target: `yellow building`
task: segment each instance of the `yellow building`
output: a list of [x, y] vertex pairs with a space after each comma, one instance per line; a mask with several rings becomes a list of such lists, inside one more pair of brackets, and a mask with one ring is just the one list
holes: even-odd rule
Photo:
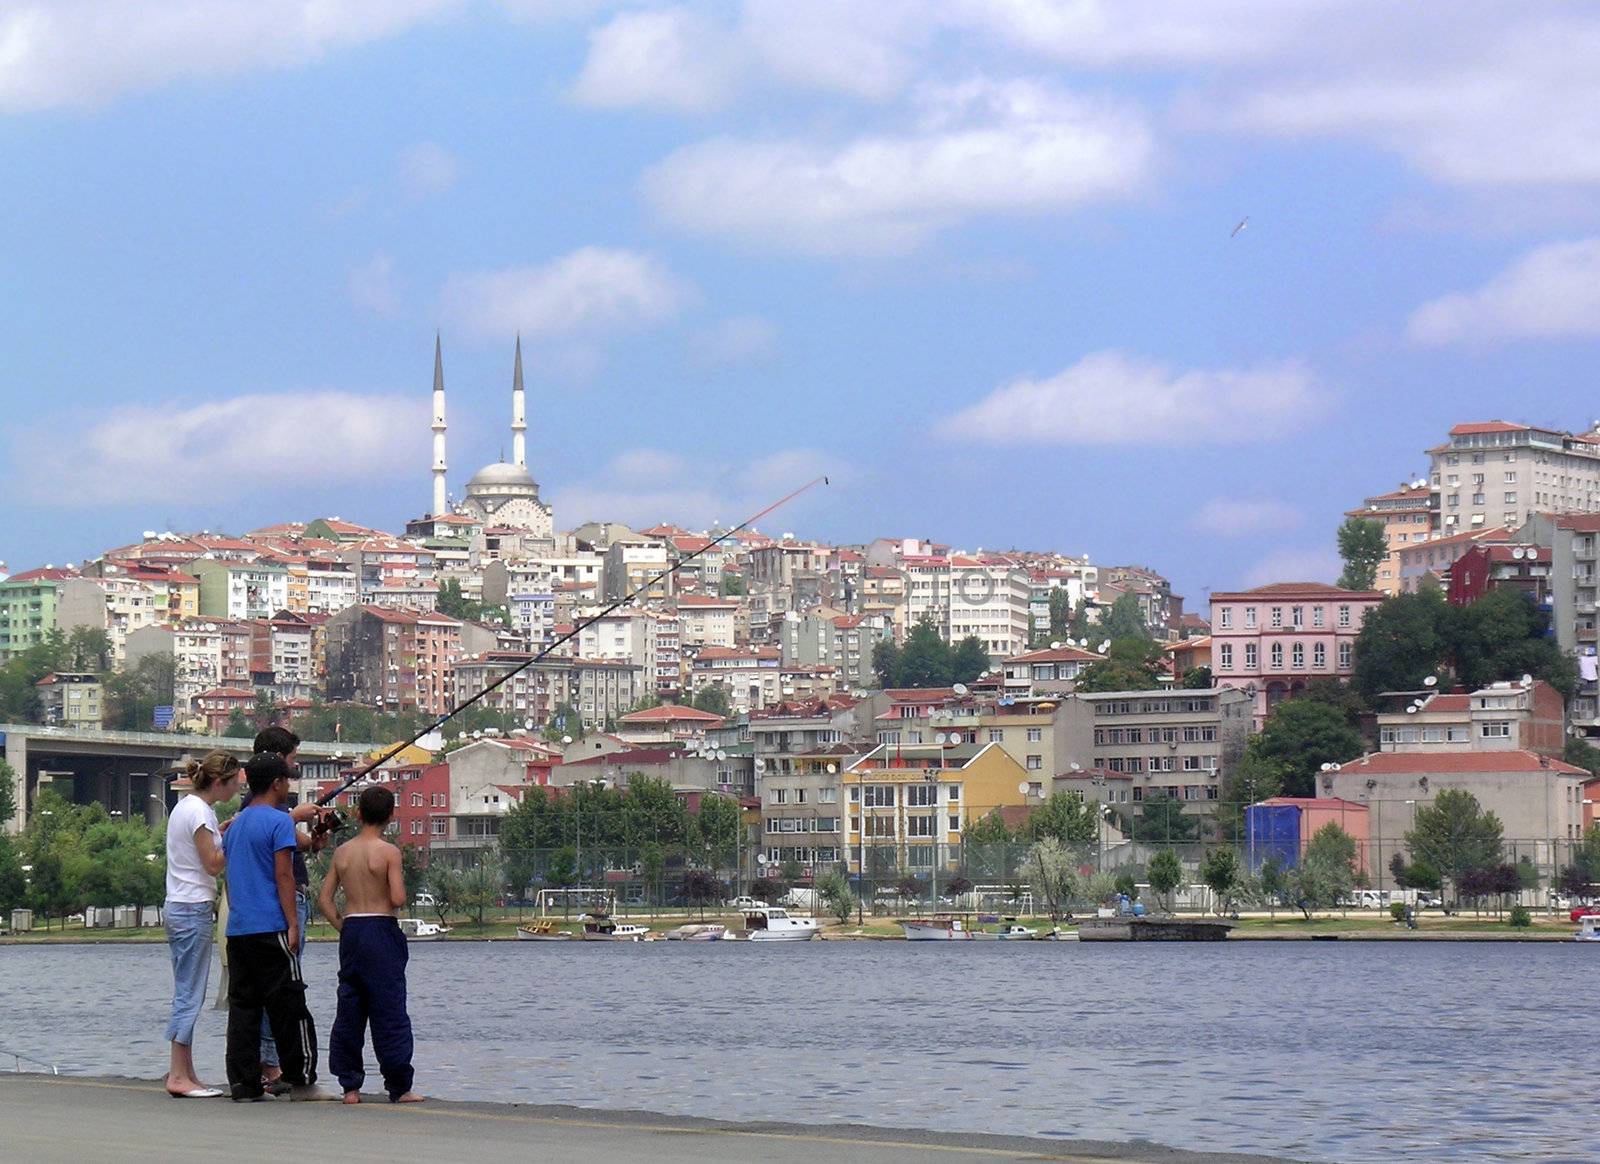
[[964, 830], [997, 808], [1022, 808], [1040, 803], [1048, 775], [1041, 772], [1030, 773], [998, 743], [964, 744], [884, 744], [858, 760], [840, 774], [847, 805], [845, 860], [852, 874], [859, 875], [865, 862], [868, 876], [880, 878], [895, 872], [927, 873], [935, 864], [947, 871], [957, 866]]

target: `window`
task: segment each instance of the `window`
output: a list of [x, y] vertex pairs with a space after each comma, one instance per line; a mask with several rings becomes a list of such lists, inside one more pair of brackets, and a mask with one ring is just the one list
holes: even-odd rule
[[1293, 628], [1301, 630], [1304, 626], [1304, 607], [1296, 606], [1291, 609], [1291, 623]]
[[905, 804], [910, 807], [927, 807], [936, 803], [936, 787], [932, 785], [906, 785]]
[[1517, 473], [1514, 471], [1506, 471], [1504, 474], [1504, 484], [1515, 484], [1517, 481]]
[[1185, 771], [1199, 771], [1203, 769], [1202, 758], [1198, 756], [1183, 756], [1182, 769]]
[[1257, 644], [1253, 643], [1246, 643], [1244, 651], [1244, 669], [1253, 671], [1257, 669], [1259, 664], [1259, 654]]
[[1338, 609], [1338, 626], [1342, 628], [1347, 628], [1352, 625], [1351, 616], [1351, 608], [1347, 605], [1341, 605]]
[[849, 790], [849, 802], [853, 804], [859, 804], [861, 799], [861, 788], [858, 786], [852, 786]]
[[414, 792], [411, 795], [411, 807], [421, 807], [423, 803], [422, 793]]
[[956, 784], [947, 785], [946, 794], [946, 800], [952, 803], [958, 803], [961, 798], [961, 786]]
[[1282, 643], [1272, 643], [1270, 649], [1270, 665], [1273, 670], [1282, 670], [1284, 665], [1284, 655]]
[[906, 818], [906, 833], [908, 837], [926, 838], [934, 836], [934, 816], [924, 814], [920, 815], [911, 815]]
[[1026, 758], [1026, 768], [1031, 771], [1042, 770], [1042, 756], [1034, 754], [1029, 754]]
[[1345, 642], [1338, 645], [1338, 666], [1340, 670], [1348, 670], [1352, 667], [1353, 655], [1352, 644]]
[[1327, 660], [1326, 644], [1321, 642], [1316, 642], [1313, 647], [1313, 666], [1317, 669], [1325, 669]]
[[1232, 607], [1224, 607], [1219, 610], [1219, 629], [1232, 629]]
[[1038, 742], [1042, 740], [1042, 729], [1037, 727], [1028, 728], [1026, 737], [1028, 742]]
[[865, 789], [865, 807], [893, 807], [895, 803], [895, 788], [891, 785], [868, 785]]
[[1510, 721], [1484, 721], [1480, 728], [1480, 733], [1483, 738], [1509, 738], [1511, 734], [1511, 726]]
[[1464, 726], [1449, 726], [1446, 730], [1446, 738], [1447, 742], [1467, 742], [1469, 737], [1468, 728]]
[[1229, 670], [1233, 669], [1233, 644], [1229, 643], [1220, 644], [1219, 657], [1219, 667], [1223, 670]]
[[787, 789], [783, 788], [773, 788], [769, 790], [769, 803], [776, 805], [781, 805], [787, 803]]
[[832, 804], [837, 803], [837, 787], [826, 787], [818, 790], [818, 803], [827, 804]]
[[1003, 741], [1004, 733], [1003, 729], [998, 729], [992, 728], [988, 730], [987, 737], [988, 742], [993, 743], [999, 743]]
[[1292, 645], [1291, 652], [1291, 666], [1297, 670], [1305, 668], [1305, 657], [1304, 644], [1297, 642]]
[[1257, 626], [1257, 612], [1255, 607], [1246, 607], [1244, 614], [1245, 614], [1244, 625], [1248, 630]]
[[1283, 609], [1280, 607], [1272, 607], [1270, 610], [1270, 626], [1273, 628], [1281, 628], [1283, 625]]
[[442, 836], [446, 834], [447, 826], [447, 822], [444, 818], [431, 818], [430, 825], [430, 834], [434, 836]]
[[866, 819], [866, 836], [871, 837], [892, 837], [895, 833], [895, 819], [891, 816], [871, 816]]
[[960, 830], [960, 818], [956, 815], [950, 815], [948, 818], [948, 830], [954, 832]]

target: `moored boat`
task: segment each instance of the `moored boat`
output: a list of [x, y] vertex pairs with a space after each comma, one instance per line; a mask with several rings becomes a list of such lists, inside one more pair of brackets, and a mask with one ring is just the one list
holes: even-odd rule
[[977, 935], [961, 917], [939, 915], [925, 919], [899, 919], [906, 940], [927, 941], [973, 940]]
[[518, 925], [517, 930], [517, 940], [536, 941], [567, 941], [573, 939], [573, 935], [569, 930], [558, 927], [553, 921], [543, 920], [529, 925]]
[[402, 932], [410, 942], [435, 940], [451, 932], [450, 927], [416, 918], [400, 918], [397, 922]]
[[1574, 935], [1574, 940], [1584, 942], [1600, 942], [1600, 915], [1586, 915], [1579, 919], [1580, 928]]
[[679, 941], [701, 941], [722, 939], [726, 932], [726, 927], [718, 923], [694, 923], [683, 925], [667, 931], [662, 935], [666, 940]]
[[584, 917], [583, 928], [579, 936], [582, 940], [595, 941], [637, 942], [647, 940], [649, 933], [649, 927], [630, 923], [618, 923], [608, 917]]
[[774, 907], [749, 909], [745, 911], [745, 928], [741, 931], [728, 931], [722, 936], [729, 940], [772, 941], [802, 941], [817, 937], [821, 927], [815, 918], [791, 916], [786, 909]]

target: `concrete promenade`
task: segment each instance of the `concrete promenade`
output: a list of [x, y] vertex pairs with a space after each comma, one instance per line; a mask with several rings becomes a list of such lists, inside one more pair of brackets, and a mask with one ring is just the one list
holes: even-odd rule
[[1048, 1160], [1087, 1164], [1253, 1164], [1281, 1158], [1236, 1154], [1186, 1152], [1149, 1145], [848, 1127], [737, 1123], [572, 1108], [431, 1101], [420, 1105], [394, 1106], [380, 1100], [350, 1108], [334, 1102], [234, 1104], [227, 1100], [173, 1100], [152, 1080], [0, 1074], [0, 1158], [32, 1164], [94, 1164], [99, 1161], [170, 1162], [281, 1158], [364, 1164], [377, 1158], [389, 1164], [547, 1160], [587, 1164], [639, 1160], [672, 1164], [703, 1164], [756, 1160], [803, 1164], [829, 1159], [875, 1164], [936, 1160]]

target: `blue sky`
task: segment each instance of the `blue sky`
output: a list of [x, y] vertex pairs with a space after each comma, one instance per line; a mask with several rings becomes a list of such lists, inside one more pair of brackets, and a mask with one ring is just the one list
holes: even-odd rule
[[1141, 6], [1074, 0], [699, 5], [417, 0], [330, 5], [284, 0], [156, 6], [22, 2], [0, 10], [0, 452], [7, 457], [0, 556], [14, 570], [78, 559], [160, 527], [228, 529], [329, 514], [395, 529], [428, 506], [427, 404], [434, 330], [442, 331], [449, 393], [451, 490], [507, 445], [512, 338], [522, 332], [530, 397], [530, 462], [561, 523], [736, 520], [820, 471], [834, 480], [766, 526], [837, 540], [923, 535], [962, 546], [1047, 548], [1160, 568], [1197, 604], [1206, 590], [1336, 573], [1331, 534], [1344, 509], [1425, 469], [1423, 450], [1457, 420], [1502, 417], [1581, 428], [1600, 417], [1588, 383], [1600, 329], [1599, 16], [1580, 5], [1156, 2]]

